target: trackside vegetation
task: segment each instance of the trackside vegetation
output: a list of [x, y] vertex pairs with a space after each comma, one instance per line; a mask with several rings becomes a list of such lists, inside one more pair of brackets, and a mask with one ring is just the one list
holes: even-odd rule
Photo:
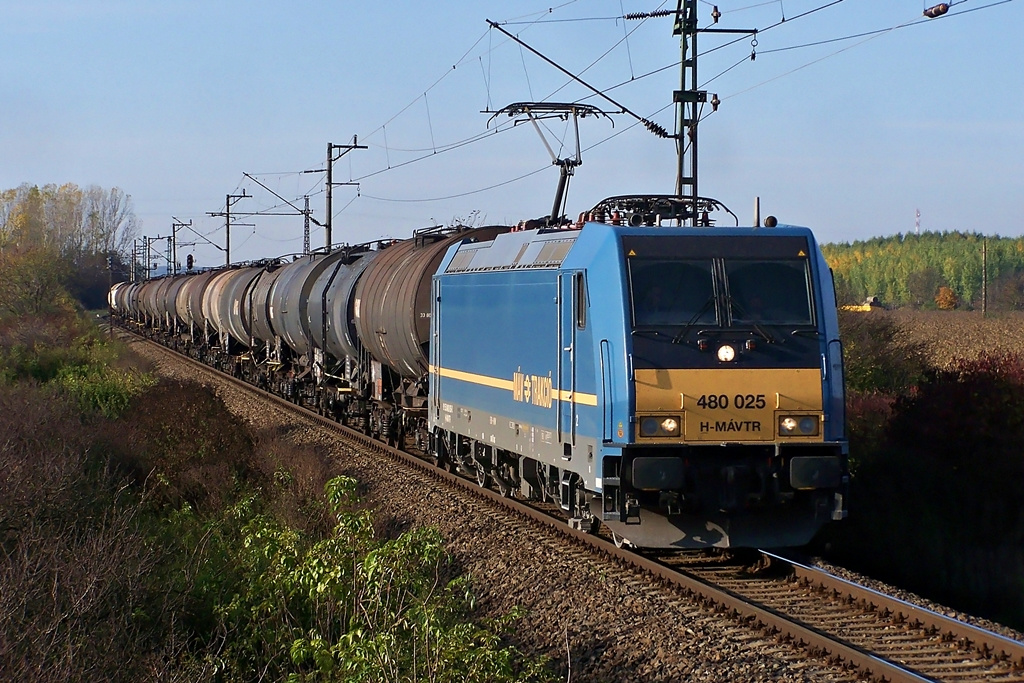
[[42, 681], [548, 681], [553, 677], [544, 661], [525, 656], [507, 638], [522, 613], [486, 620], [476, 615], [471, 578], [459, 572], [437, 531], [422, 527], [391, 537], [377, 532], [352, 479], [338, 475], [318, 450], [293, 444], [284, 433], [252, 430], [234, 418], [212, 390], [199, 384], [156, 378], [127, 349], [96, 328], [65, 289], [63, 275], [42, 269], [60, 264], [37, 251], [10, 247], [0, 250], [0, 283], [22, 283], [0, 288], [0, 652], [0, 679]]
[[850, 430], [852, 482], [849, 520], [829, 530], [824, 539], [831, 544], [830, 557], [836, 562], [980, 616], [986, 616], [1020, 629], [1024, 627], [1024, 523], [1018, 491], [1024, 470], [1024, 357], [996, 349], [936, 366], [923, 344], [913, 341], [905, 328], [884, 312], [841, 314], [848, 376], [848, 425]]

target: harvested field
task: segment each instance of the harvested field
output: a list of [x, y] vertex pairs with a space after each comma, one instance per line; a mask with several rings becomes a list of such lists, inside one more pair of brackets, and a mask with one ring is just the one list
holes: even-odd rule
[[[980, 311], [920, 311], [909, 309], [897, 309], [877, 314], [890, 316], [905, 329], [912, 340], [923, 342], [928, 345], [929, 358], [936, 366], [943, 367], [955, 358], [976, 358], [983, 353], [1024, 353], [1024, 312], [1005, 313], [983, 317]], [[873, 312], [865, 315], [877, 315]]]

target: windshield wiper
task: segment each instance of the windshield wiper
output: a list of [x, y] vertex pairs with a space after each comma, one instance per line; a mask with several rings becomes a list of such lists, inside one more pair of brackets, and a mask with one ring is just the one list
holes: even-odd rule
[[[744, 320], [748, 324], [769, 343], [776, 343], [777, 341], [774, 336], [771, 335], [757, 323], [750, 319]], [[732, 297], [730, 295], [727, 299], [727, 303], [731, 311], [734, 310], [743, 316], [749, 316], [749, 313], [739, 304], [733, 301]]]
[[671, 342], [675, 339], [670, 335], [657, 329], [652, 329], [659, 326], [640, 326], [642, 327], [632, 329], [632, 335], [645, 337], [660, 341]]
[[703, 314], [707, 312], [714, 303], [716, 298], [713, 292], [701, 307], [684, 326], [682, 330], [672, 339], [672, 344], [678, 344], [683, 342], [691, 328]]

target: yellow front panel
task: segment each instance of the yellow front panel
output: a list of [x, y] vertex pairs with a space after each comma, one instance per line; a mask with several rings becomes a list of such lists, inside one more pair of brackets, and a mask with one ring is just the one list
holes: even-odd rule
[[[773, 441], [776, 437], [778, 414], [793, 412], [820, 413], [822, 409], [822, 379], [819, 369], [702, 369], [636, 370], [636, 405], [638, 418], [650, 414], [683, 415], [683, 440], [690, 442], [756, 442]], [[637, 439], [642, 443], [656, 443], [662, 440]], [[822, 441], [820, 435], [809, 440]]]

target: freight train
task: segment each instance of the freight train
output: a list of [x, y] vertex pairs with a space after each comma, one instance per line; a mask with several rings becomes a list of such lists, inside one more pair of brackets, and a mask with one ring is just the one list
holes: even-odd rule
[[114, 315], [209, 363], [405, 449], [419, 449], [441, 467], [460, 471], [507, 496], [558, 503], [577, 529], [610, 531], [616, 542], [641, 548], [784, 547], [805, 545], [826, 523], [845, 518], [848, 475], [842, 357], [831, 273], [810, 230], [797, 227], [678, 227], [691, 208], [671, 196], [610, 197], [572, 224], [433, 228], [416, 231], [412, 237], [186, 275], [115, 285], [109, 293]]

